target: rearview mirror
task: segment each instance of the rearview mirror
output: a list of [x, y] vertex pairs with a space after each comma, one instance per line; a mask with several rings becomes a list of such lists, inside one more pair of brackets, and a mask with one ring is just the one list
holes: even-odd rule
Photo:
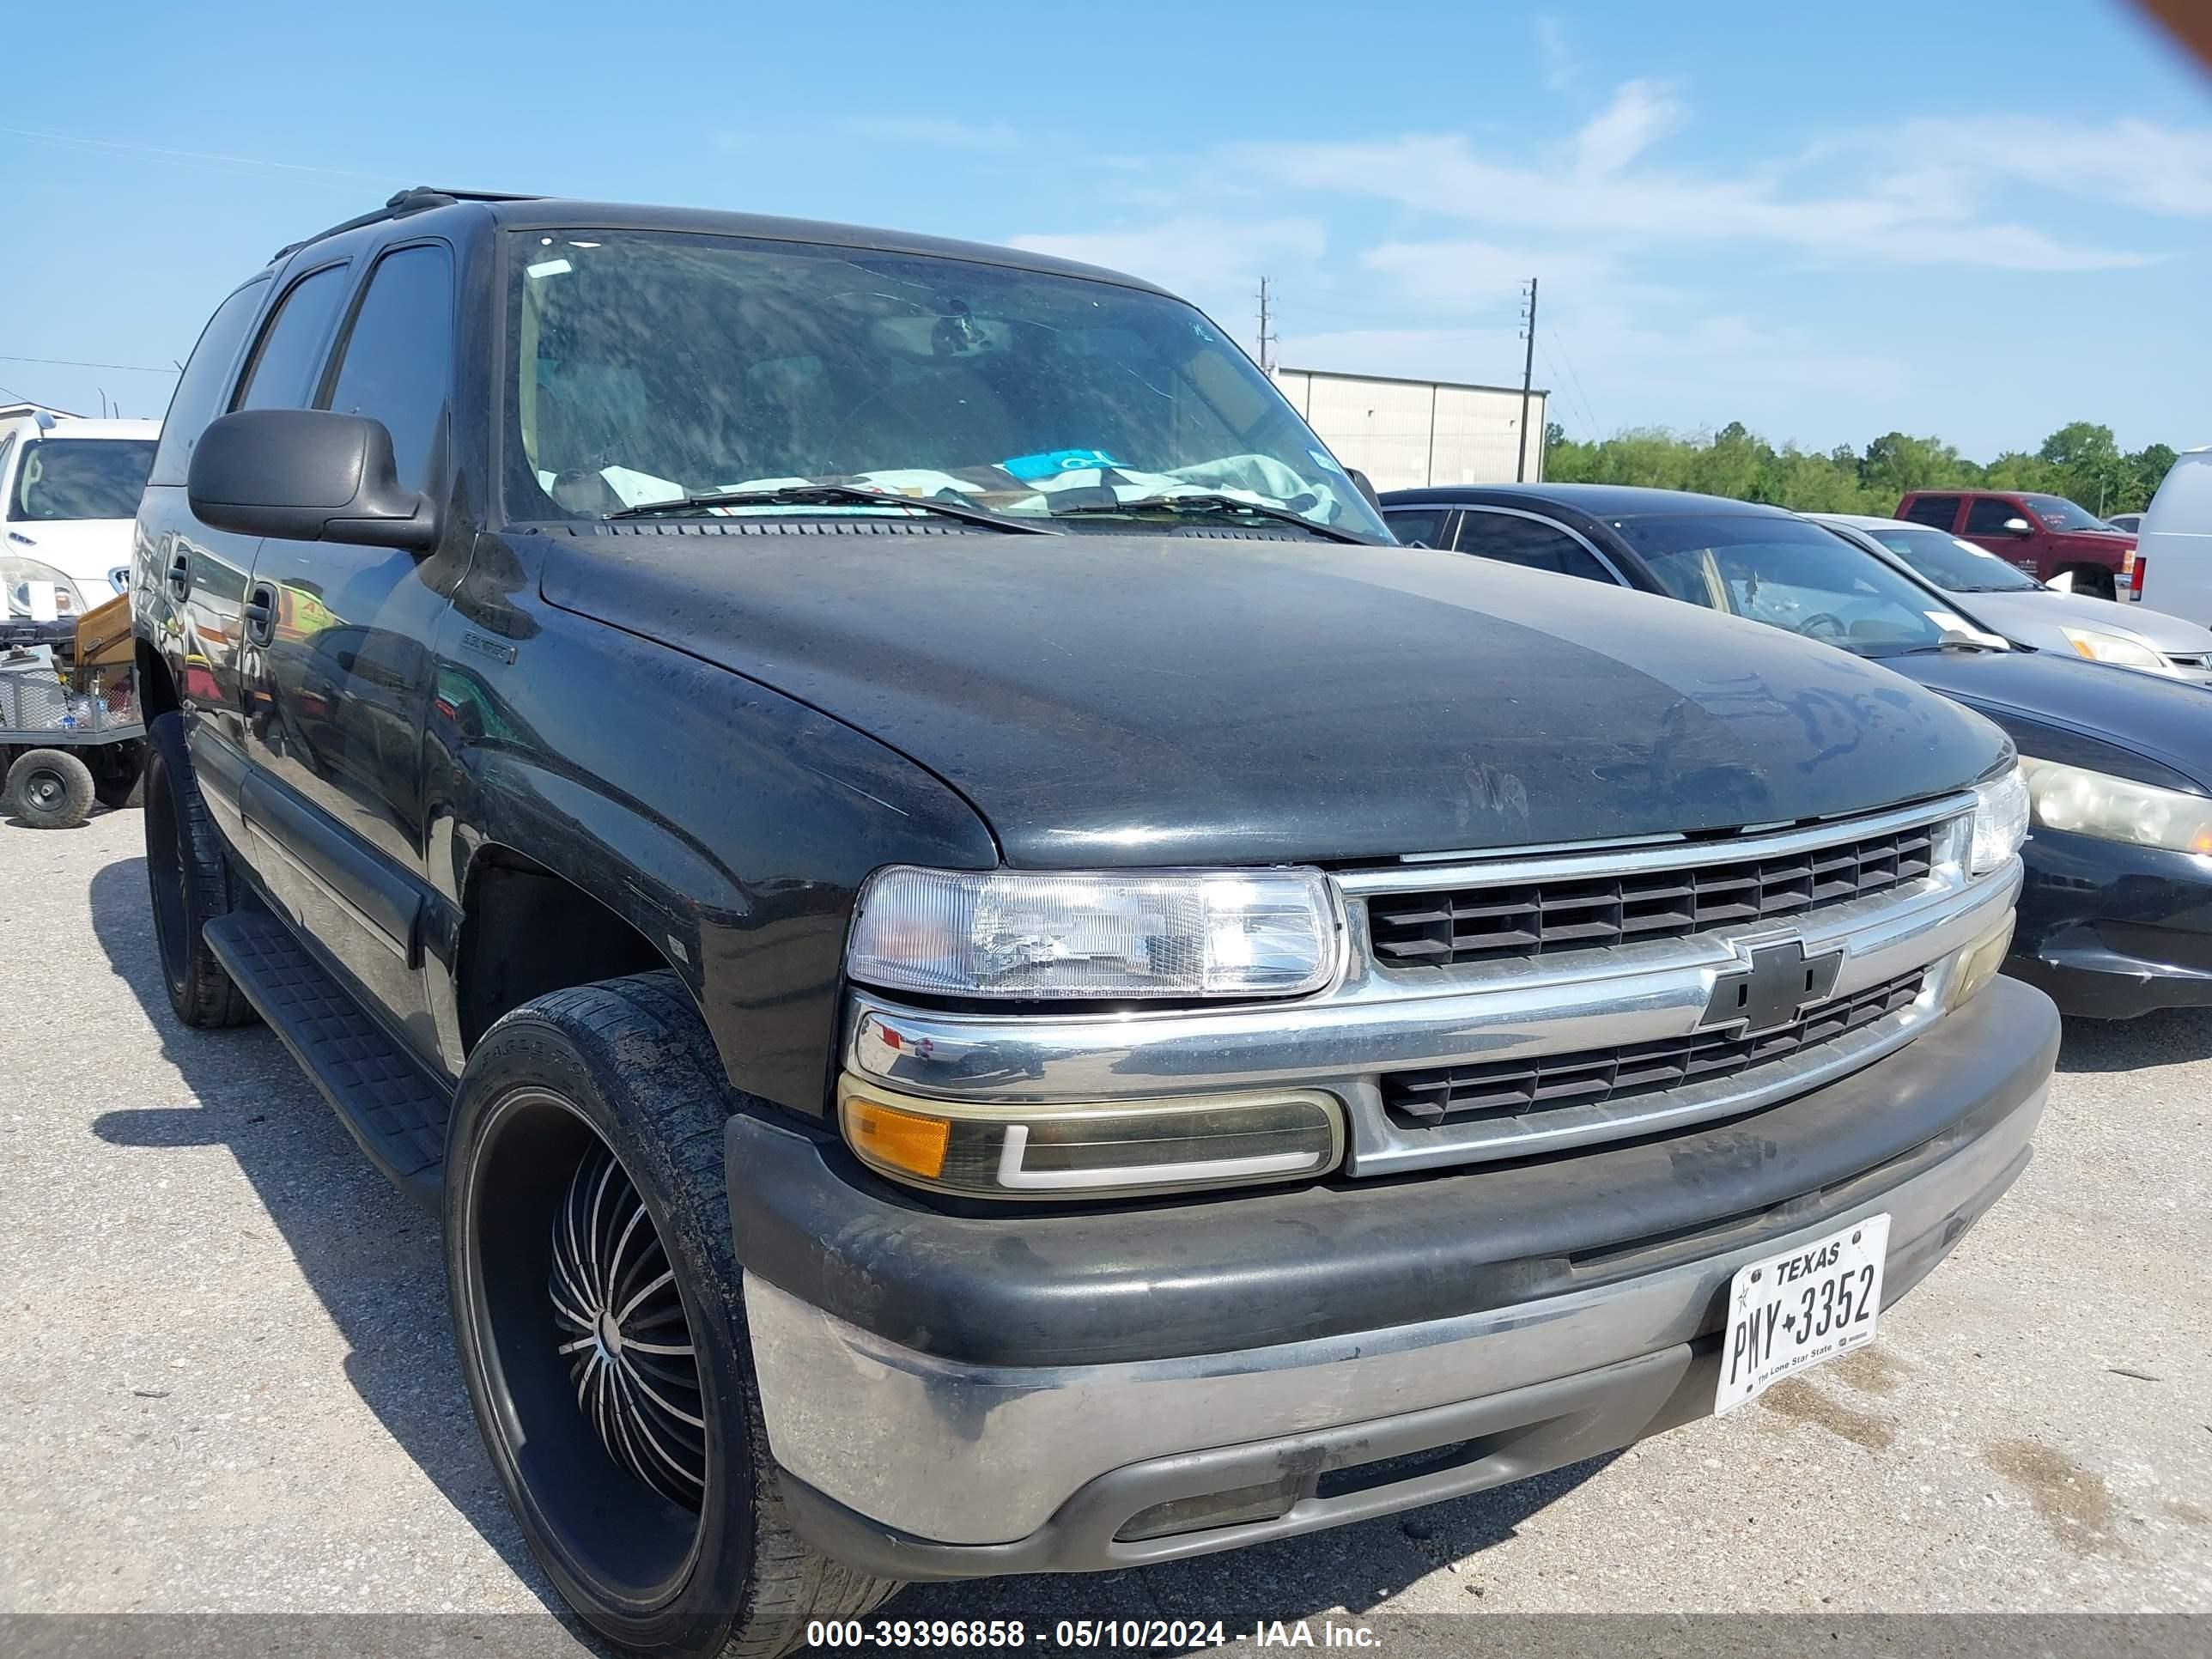
[[428, 498], [399, 483], [389, 430], [375, 419], [325, 410], [269, 409], [237, 411], [209, 424], [194, 450], [186, 485], [193, 515], [209, 526], [242, 535], [426, 550], [435, 545], [440, 534], [435, 509]]
[[2026, 536], [2033, 534], [2033, 526], [2025, 518], [2013, 517], [2004, 521], [2002, 527], [2006, 532], [2017, 536]]
[[2071, 593], [2074, 589], [2076, 572], [2067, 570], [2051, 577], [2044, 585], [2049, 590], [2062, 593]]
[[1371, 507], [1380, 513], [1382, 506], [1378, 493], [1365, 473], [1356, 468], [1346, 469], [1346, 475]]

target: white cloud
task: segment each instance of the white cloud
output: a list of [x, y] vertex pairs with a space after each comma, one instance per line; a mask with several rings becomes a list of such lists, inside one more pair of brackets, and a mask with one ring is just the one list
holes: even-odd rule
[[2037, 116], [1960, 117], [1908, 120], [1890, 137], [1895, 152], [1920, 162], [2067, 193], [2098, 202], [2117, 202], [2149, 214], [2176, 217], [2212, 217], [2212, 130], [2170, 129], [2131, 118], [2101, 125]]
[[1201, 305], [1218, 319], [1237, 322], [1250, 309], [1248, 294], [1261, 274], [1279, 275], [1287, 269], [1310, 265], [1322, 256], [1327, 237], [1318, 221], [1295, 216], [1246, 222], [1202, 214], [1186, 214], [1139, 228], [1068, 234], [1025, 234], [1009, 238], [1014, 246], [1115, 270], [1144, 278]]
[[[2030, 226], [1961, 217], [1975, 156], [1960, 153], [1904, 174], [1876, 173], [1854, 188], [1803, 193], [1785, 189], [1789, 171], [1776, 165], [1700, 173], [1650, 165], [1644, 157], [1683, 117], [1682, 106], [1644, 82], [1631, 82], [1575, 134], [1565, 155], [1530, 162], [1479, 150], [1464, 134], [1413, 134], [1376, 141], [1299, 141], [1244, 145], [1232, 153], [1236, 162], [1279, 185], [1363, 196], [1472, 223], [1593, 239], [1601, 246], [1746, 242], [1852, 263], [1954, 264], [2047, 270], [2118, 268], [2150, 263], [2160, 256], [2066, 240]], [[2161, 173], [2160, 192], [2186, 200], [2191, 188], [2186, 172]]]
[[1615, 175], [1661, 137], [1681, 123], [1681, 106], [1647, 82], [1633, 80], [1621, 86], [1612, 103], [1577, 133], [1574, 143], [1576, 171], [1587, 178]]
[[1387, 242], [1361, 253], [1360, 265], [1390, 280], [1400, 296], [1420, 305], [1463, 311], [1510, 306], [1516, 301], [1521, 285], [1532, 276], [1589, 286], [1612, 283], [1616, 276], [1613, 261], [1595, 252], [1504, 246], [1475, 239], [1430, 242]]
[[1544, 62], [1543, 79], [1547, 88], [1557, 93], [1571, 90], [1580, 79], [1580, 66], [1557, 18], [1548, 14], [1539, 14], [1533, 21], [1540, 53]]
[[1004, 153], [1016, 149], [1022, 140], [1015, 129], [1006, 122], [976, 123], [936, 117], [862, 117], [841, 123], [845, 131], [863, 138], [897, 145], [913, 145], [975, 153]]

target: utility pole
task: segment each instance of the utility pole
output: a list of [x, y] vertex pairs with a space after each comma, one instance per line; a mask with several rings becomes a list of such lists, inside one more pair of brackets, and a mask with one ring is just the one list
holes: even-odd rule
[[1258, 363], [1262, 372], [1272, 377], [1274, 371], [1272, 347], [1277, 343], [1273, 331], [1269, 278], [1264, 276], [1260, 280], [1258, 296]]
[[1526, 284], [1523, 336], [1526, 344], [1521, 416], [1520, 452], [1516, 471], [1516, 482], [1525, 482], [1536, 319], [1538, 280], [1533, 276]]

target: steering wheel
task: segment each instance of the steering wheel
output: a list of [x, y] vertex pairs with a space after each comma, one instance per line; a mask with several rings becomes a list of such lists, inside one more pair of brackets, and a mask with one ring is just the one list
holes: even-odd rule
[[1808, 617], [1797, 625], [1797, 631], [1807, 636], [1825, 641], [1839, 641], [1848, 636], [1848, 630], [1844, 623], [1832, 613], [1821, 612]]

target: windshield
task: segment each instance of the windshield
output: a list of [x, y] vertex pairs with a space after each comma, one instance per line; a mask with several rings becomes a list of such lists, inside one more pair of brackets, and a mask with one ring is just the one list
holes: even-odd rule
[[1937, 647], [1947, 630], [1974, 635], [1972, 624], [1938, 604], [1932, 595], [1876, 557], [1808, 521], [1748, 513], [1633, 517], [1613, 521], [1615, 528], [1674, 597], [1775, 625], [1873, 657]]
[[20, 520], [119, 520], [135, 517], [151, 464], [155, 444], [149, 440], [40, 439], [27, 443], [6, 516]]
[[2021, 497], [2048, 529], [2067, 531], [2109, 531], [2113, 527], [2068, 499], [2050, 495], [2031, 494]]
[[1950, 592], [2041, 591], [2041, 585], [1994, 553], [1939, 531], [1883, 526], [1862, 528], [1860, 532], [1877, 541], [1899, 557], [1923, 579]]
[[[1041, 519], [1078, 507], [1066, 527], [1171, 529], [1172, 516], [1120, 517], [1117, 503], [1169, 494], [1211, 495], [1288, 508], [1307, 520], [1387, 542], [1389, 536], [1361, 494], [1243, 351], [1182, 301], [1110, 283], [945, 258], [718, 236], [580, 230], [516, 234], [507, 501], [515, 517], [601, 518], [630, 507], [736, 489], [831, 481], [916, 496], [945, 495], [1006, 514]], [[736, 504], [694, 511], [749, 514], [881, 513], [874, 506]]]

